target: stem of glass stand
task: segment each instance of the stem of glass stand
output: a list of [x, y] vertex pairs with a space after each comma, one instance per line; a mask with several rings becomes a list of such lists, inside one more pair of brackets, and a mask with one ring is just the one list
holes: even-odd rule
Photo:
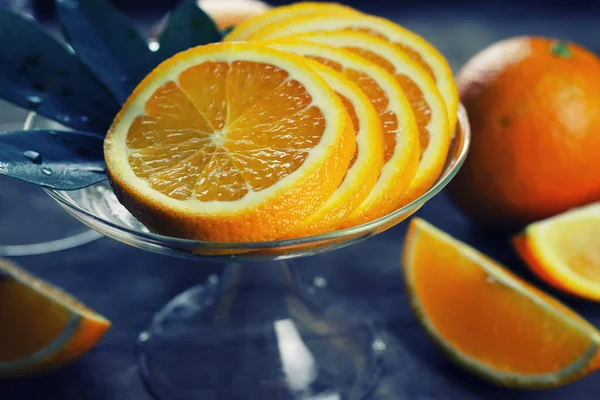
[[271, 398], [311, 400], [320, 399], [338, 399], [359, 400], [372, 390], [380, 374], [380, 353], [376, 347], [378, 336], [368, 317], [344, 301], [330, 302], [335, 296], [319, 296], [313, 286], [305, 285], [298, 279], [288, 261], [262, 263], [228, 264], [221, 278], [212, 275], [206, 283], [189, 289], [175, 298], [156, 314], [149, 329], [140, 335], [140, 362], [145, 383], [156, 397], [162, 399], [208, 398], [215, 395], [219, 398]]
[[[221, 280], [219, 293], [220, 297], [215, 309], [215, 318], [225, 318], [232, 313], [236, 299], [239, 295], [241, 290], [251, 293], [249, 301], [244, 301], [244, 307], [262, 307], [261, 302], [266, 301], [271, 302], [280, 300], [283, 297], [293, 292], [293, 284], [291, 272], [288, 263], [284, 262], [271, 262], [258, 264], [250, 263], [246, 264], [236, 263], [226, 264]], [[275, 306], [284, 306], [282, 303]]]

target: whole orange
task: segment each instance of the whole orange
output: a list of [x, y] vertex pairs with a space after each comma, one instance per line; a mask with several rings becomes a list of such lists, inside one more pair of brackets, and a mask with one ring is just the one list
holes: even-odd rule
[[600, 59], [576, 44], [540, 37], [517, 37], [496, 43], [473, 57], [458, 74], [457, 81], [461, 99], [467, 110], [472, 128], [472, 145], [465, 164], [447, 190], [454, 203], [476, 222], [491, 228], [511, 228], [554, 215], [576, 206], [600, 200]]

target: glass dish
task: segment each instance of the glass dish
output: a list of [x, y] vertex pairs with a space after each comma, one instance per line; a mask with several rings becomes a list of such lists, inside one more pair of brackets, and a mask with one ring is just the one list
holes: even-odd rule
[[[224, 269], [221, 277], [211, 276], [206, 283], [194, 286], [174, 298], [155, 315], [148, 329], [140, 334], [138, 343], [140, 370], [149, 391], [159, 399], [306, 399], [323, 400], [360, 399], [368, 396], [376, 384], [381, 370], [381, 358], [386, 348], [368, 311], [338, 298], [323, 279], [314, 278], [309, 285], [298, 278], [291, 259], [304, 256], [313, 256], [347, 246], [372, 237], [396, 225], [410, 216], [445, 187], [458, 171], [467, 155], [470, 139], [469, 123], [465, 110], [461, 105], [457, 126], [443, 172], [431, 189], [413, 202], [379, 219], [359, 226], [322, 235], [298, 239], [251, 243], [223, 243], [195, 241], [163, 236], [149, 231], [120, 205], [107, 182], [72, 192], [46, 190], [48, 194], [77, 219], [104, 235], [138, 248], [171, 256], [224, 263]], [[329, 267], [323, 257], [314, 257], [310, 260], [320, 269]]]

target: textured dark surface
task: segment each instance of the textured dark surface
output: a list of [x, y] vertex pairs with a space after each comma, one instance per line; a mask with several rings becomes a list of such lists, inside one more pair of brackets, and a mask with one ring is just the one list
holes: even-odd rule
[[[149, 324], [152, 314], [173, 296], [194, 284], [203, 282], [210, 273], [219, 273], [219, 266], [169, 258], [141, 251], [107, 239], [102, 240], [76, 249], [50, 255], [19, 258], [19, 262], [32, 271], [64, 288], [112, 320], [115, 325], [102, 342], [86, 356], [66, 368], [45, 376], [0, 383], [0, 400], [148, 400], [139, 378], [134, 352], [136, 335]], [[468, 400], [481, 399], [584, 400], [600, 398], [600, 379], [594, 375], [563, 388], [540, 392], [524, 392], [499, 389], [475, 379], [448, 361], [427, 338], [412, 316], [404, 293], [400, 265], [400, 255], [406, 224], [402, 224], [389, 231], [354, 247], [313, 258], [298, 260], [305, 278], [321, 274], [327, 279], [332, 290], [353, 299], [365, 299], [373, 309], [373, 315], [386, 326], [386, 373], [372, 399], [409, 400]], [[542, 34], [574, 40], [594, 50], [600, 50], [600, 31], [599, 16], [589, 13], [582, 14], [541, 12], [535, 9], [492, 9], [421, 7], [398, 12], [388, 9], [379, 13], [402, 23], [420, 33], [441, 49], [456, 70], [474, 53], [496, 40], [519, 34]], [[531, 282], [555, 294], [526, 271], [509, 246], [507, 237], [490, 237], [473, 230], [465, 219], [448, 202], [443, 194], [430, 201], [419, 213], [421, 217], [491, 255]], [[32, 223], [6, 223], [14, 213], [29, 214], [17, 199], [38, 194], [4, 178], [0, 178], [0, 230], [25, 237]], [[558, 296], [596, 325], [600, 327], [600, 305]], [[48, 208], [44, 213], [49, 223], [63, 214], [55, 208]], [[46, 204], [42, 200], [26, 205]], [[335, 268], [322, 269], [328, 263]]]

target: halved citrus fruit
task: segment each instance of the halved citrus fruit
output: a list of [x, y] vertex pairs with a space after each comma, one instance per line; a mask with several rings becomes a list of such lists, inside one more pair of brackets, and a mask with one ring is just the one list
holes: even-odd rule
[[600, 333], [584, 319], [555, 299], [528, 284], [491, 259], [444, 233], [422, 220], [416, 218], [411, 221], [404, 248], [403, 265], [407, 292], [418, 319], [435, 342], [456, 362], [476, 374], [494, 383], [518, 388], [544, 388], [562, 385], [588, 374], [600, 367]]
[[159, 66], [142, 81], [117, 116], [106, 137], [104, 149], [108, 172], [118, 198], [132, 214], [152, 230], [167, 235], [192, 239], [216, 241], [263, 241], [282, 237], [322, 206], [339, 186], [355, 151], [355, 135], [351, 120], [342, 102], [327, 83], [313, 69], [305, 58], [253, 43], [219, 43], [194, 48], [176, 55]]
[[273, 8], [259, 15], [245, 21], [237, 25], [223, 40], [226, 41], [239, 41], [248, 40], [252, 35], [256, 31], [267, 26], [281, 22], [291, 18], [300, 16], [319, 15], [354, 14], [359, 12], [351, 7], [336, 3], [329, 2], [313, 2], [307, 1]]
[[406, 53], [426, 71], [435, 81], [444, 100], [450, 127], [453, 131], [456, 124], [459, 101], [458, 93], [452, 71], [447, 61], [439, 51], [419, 35], [393, 22], [383, 18], [364, 14], [353, 13], [341, 15], [319, 15], [299, 16], [262, 27], [248, 37], [252, 40], [265, 40], [295, 35], [308, 32], [323, 31], [352, 31], [361, 32], [378, 37], [391, 43]]
[[573, 294], [600, 302], [600, 203], [587, 205], [529, 225], [522, 234], [518, 235], [514, 238], [514, 244], [518, 252], [533, 272], [548, 283], [558, 288]]
[[363, 33], [349, 32], [317, 32], [298, 35], [298, 39], [339, 47], [353, 52], [373, 62], [393, 75], [405, 92], [416, 116], [419, 132], [421, 155], [417, 172], [408, 190], [397, 207], [408, 203], [426, 192], [434, 183], [442, 171], [450, 145], [451, 137], [444, 102], [432, 78], [413, 60], [406, 53], [385, 41]]
[[23, 376], [57, 368], [85, 354], [100, 341], [111, 325], [108, 320], [88, 308], [58, 288], [33, 276], [18, 266], [4, 259], [0, 260], [0, 378]]
[[379, 178], [384, 163], [384, 140], [381, 125], [381, 121], [375, 108], [366, 95], [360, 88], [341, 73], [335, 70], [315, 61], [311, 61], [312, 67], [332, 88], [343, 102], [352, 120], [356, 138], [356, 150], [343, 181], [333, 194], [322, 207], [304, 221], [293, 231], [285, 236], [292, 238], [320, 234], [335, 230], [342, 220], [358, 207], [369, 194]]
[[410, 185], [418, 167], [419, 147], [416, 119], [406, 95], [393, 76], [364, 58], [347, 51], [326, 45], [299, 41], [292, 39], [269, 41], [263, 43], [281, 50], [302, 55], [317, 61], [341, 73], [356, 84], [368, 97], [378, 113], [384, 140], [384, 164], [378, 180], [366, 199], [341, 223], [342, 227], [357, 225], [383, 216], [396, 209], [400, 200]]

